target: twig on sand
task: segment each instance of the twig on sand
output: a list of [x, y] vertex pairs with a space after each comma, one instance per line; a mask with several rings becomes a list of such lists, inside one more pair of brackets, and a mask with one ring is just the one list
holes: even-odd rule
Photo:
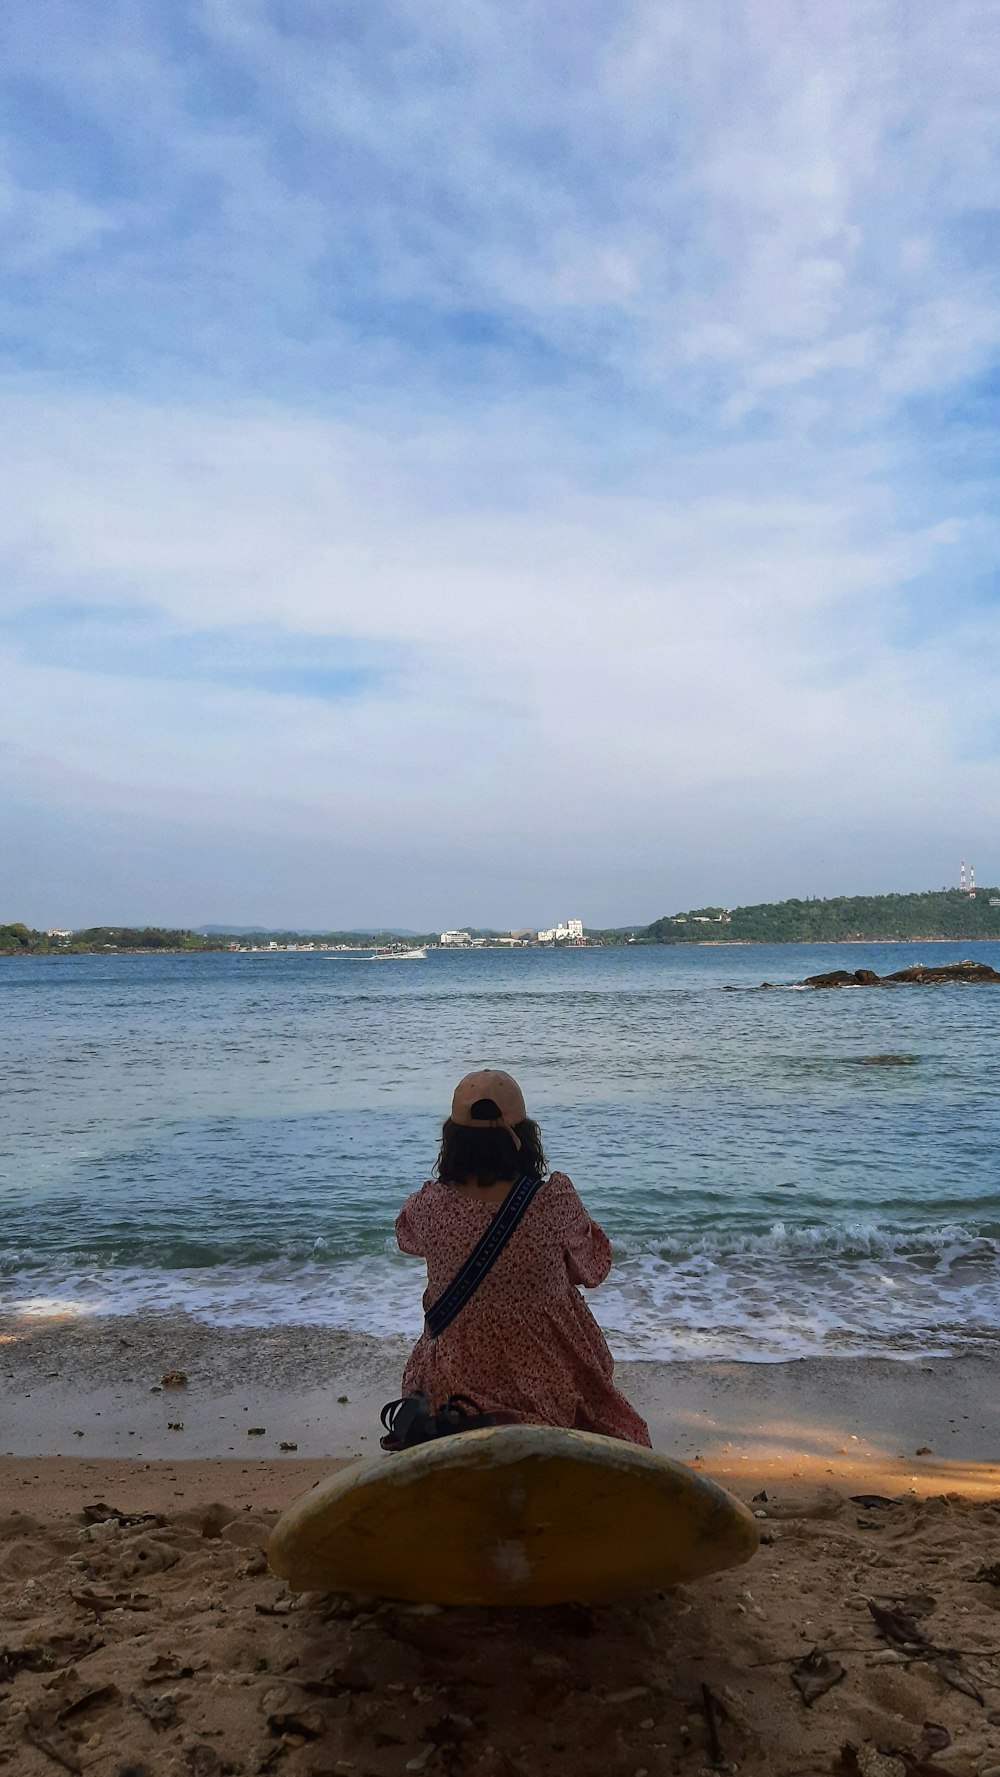
[[718, 1725], [718, 1704], [706, 1683], [701, 1685], [703, 1709], [705, 1716], [708, 1735], [711, 1764], [715, 1768], [721, 1768], [725, 1763]]

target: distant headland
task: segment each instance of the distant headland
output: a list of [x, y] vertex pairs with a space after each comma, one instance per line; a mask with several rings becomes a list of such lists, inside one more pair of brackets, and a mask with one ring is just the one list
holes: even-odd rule
[[984, 887], [973, 893], [961, 889], [868, 896], [817, 897], [731, 908], [709, 906], [662, 916], [647, 925], [602, 929], [585, 927], [577, 920], [540, 932], [521, 930], [507, 933], [470, 928], [457, 932], [419, 934], [411, 931], [274, 931], [204, 927], [197, 930], [117, 926], [37, 930], [20, 923], [0, 924], [0, 955], [203, 953], [211, 952], [408, 949], [415, 944], [443, 949], [616, 947], [630, 945], [717, 945], [777, 943], [862, 943], [1000, 939], [1000, 889]]

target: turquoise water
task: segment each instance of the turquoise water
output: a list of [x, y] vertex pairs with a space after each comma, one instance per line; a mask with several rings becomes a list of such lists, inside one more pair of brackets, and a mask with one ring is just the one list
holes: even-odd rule
[[[521, 1079], [553, 1164], [569, 1172], [616, 1244], [617, 1270], [593, 1303], [620, 1354], [777, 1357], [817, 1352], [946, 1352], [995, 1336], [1000, 1302], [998, 988], [957, 986], [877, 992], [753, 991], [830, 967], [890, 969], [973, 954], [1000, 964], [1000, 945], [944, 944], [434, 953], [425, 962], [380, 963], [322, 954], [0, 959], [0, 1205], [0, 1307], [31, 1313], [58, 1307], [82, 1313], [177, 1307], [225, 1323], [308, 1322], [380, 1333], [417, 1331], [421, 1267], [392, 1251], [395, 1208], [429, 1172], [454, 1079], [473, 1065], [502, 1064]], [[907, 1058], [894, 1065], [866, 1060], [886, 1053]]]

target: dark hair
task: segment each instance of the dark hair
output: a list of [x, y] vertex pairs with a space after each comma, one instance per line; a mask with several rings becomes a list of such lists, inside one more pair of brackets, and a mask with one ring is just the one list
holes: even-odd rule
[[[478, 1186], [485, 1187], [501, 1181], [526, 1175], [540, 1179], [544, 1178], [548, 1169], [538, 1126], [532, 1119], [527, 1118], [513, 1126], [522, 1146], [516, 1149], [507, 1130], [502, 1127], [475, 1128], [458, 1125], [449, 1117], [443, 1124], [441, 1145], [437, 1160], [437, 1178], [446, 1183], [463, 1183], [474, 1178]], [[490, 1100], [479, 1100], [472, 1108], [472, 1115], [485, 1122], [499, 1115], [498, 1107]]]

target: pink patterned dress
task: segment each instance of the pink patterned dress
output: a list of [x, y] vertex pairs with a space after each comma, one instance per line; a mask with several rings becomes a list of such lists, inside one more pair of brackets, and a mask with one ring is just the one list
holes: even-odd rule
[[[460, 1313], [435, 1341], [425, 1331], [411, 1354], [403, 1378], [403, 1394], [426, 1393], [435, 1409], [452, 1393], [466, 1394], [486, 1410], [505, 1409], [527, 1422], [586, 1430], [650, 1446], [648, 1427], [613, 1384], [613, 1360], [602, 1333], [576, 1286], [597, 1287], [607, 1276], [612, 1264], [611, 1242], [588, 1215], [568, 1176], [554, 1172], [539, 1190], [494, 1265]], [[440, 1296], [484, 1233], [498, 1206], [438, 1181], [429, 1181], [405, 1203], [395, 1226], [400, 1250], [427, 1260], [428, 1285], [423, 1299], [425, 1310]]]

